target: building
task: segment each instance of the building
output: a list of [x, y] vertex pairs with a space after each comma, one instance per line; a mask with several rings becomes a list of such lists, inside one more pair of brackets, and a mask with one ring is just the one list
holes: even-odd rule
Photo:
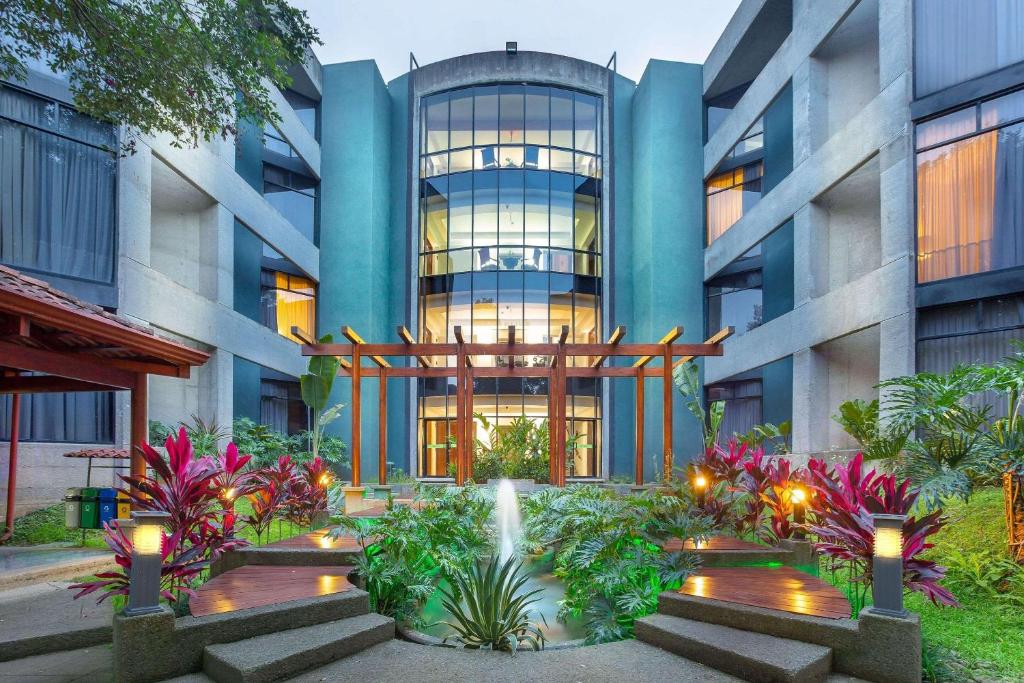
[[[0, 170], [1, 212], [0, 261], [49, 279], [60, 287], [213, 352], [213, 360], [187, 383], [152, 382], [152, 419], [175, 423], [192, 412], [225, 425], [240, 415], [292, 432], [305, 424], [296, 379], [305, 365], [290, 334], [292, 324], [324, 335], [350, 324], [368, 341], [395, 340], [395, 326], [406, 325], [422, 340], [450, 340], [457, 324], [479, 341], [503, 340], [513, 324], [521, 341], [545, 341], [567, 324], [575, 341], [604, 340], [615, 325], [626, 325], [631, 341], [654, 341], [673, 325], [685, 326], [683, 341], [699, 341], [727, 324], [737, 328], [724, 357], [708, 359], [702, 370], [708, 399], [726, 400], [726, 434], [760, 423], [791, 421], [795, 453], [842, 451], [854, 445], [830, 418], [841, 400], [876, 397], [878, 381], [920, 370], [944, 370], [961, 361], [998, 360], [1024, 332], [1024, 123], [1024, 13], [1014, 0], [744, 0], [703, 65], [652, 60], [636, 84], [613, 68], [563, 56], [511, 49], [463, 56], [421, 66], [387, 83], [372, 61], [295, 66], [293, 88], [279, 95], [283, 124], [267, 131], [242, 130], [238, 140], [182, 151], [153, 139], [132, 157], [118, 159], [99, 148], [116, 133], [95, 122], [48, 127], [45, 112], [68, 112], [66, 88], [54, 77], [36, 72], [28, 84], [2, 87]], [[633, 387], [610, 380], [571, 383], [570, 429], [584, 446], [569, 463], [571, 477], [600, 478], [633, 472]], [[445, 381], [419, 380], [388, 391], [388, 458], [394, 467], [426, 479], [447, 476], [453, 401]], [[73, 443], [123, 442], [125, 431], [116, 395], [78, 396], [32, 402], [28, 429], [43, 481]], [[477, 380], [474, 410], [500, 425], [519, 415], [546, 416], [546, 388], [540, 380]], [[695, 451], [698, 436], [680, 400], [676, 404], [677, 458]], [[81, 170], [49, 168], [61, 182], [44, 183], [48, 144], [85, 162]], [[375, 411], [364, 411], [363, 451], [376, 453]], [[55, 213], [73, 191], [91, 199], [78, 216]], [[657, 473], [661, 445], [652, 421], [646, 472]], [[364, 458], [365, 480], [375, 477], [373, 458]]]

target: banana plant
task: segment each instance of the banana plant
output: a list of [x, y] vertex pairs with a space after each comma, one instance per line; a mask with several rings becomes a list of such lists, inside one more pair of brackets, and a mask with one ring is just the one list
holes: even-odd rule
[[[323, 440], [326, 427], [340, 416], [341, 411], [345, 406], [341, 403], [328, 407], [329, 398], [340, 364], [339, 358], [332, 356], [312, 356], [309, 361], [308, 372], [300, 377], [301, 400], [312, 410], [314, 416], [313, 428], [310, 432], [310, 449], [313, 459], [318, 458], [320, 445]], [[333, 335], [327, 334], [317, 341], [321, 344], [333, 344]]]
[[678, 391], [684, 398], [687, 408], [700, 423], [704, 452], [713, 447], [717, 442], [724, 414], [725, 405], [723, 401], [714, 401], [705, 409], [703, 397], [703, 388], [700, 382], [698, 366], [691, 361], [678, 366], [673, 372], [673, 381]]

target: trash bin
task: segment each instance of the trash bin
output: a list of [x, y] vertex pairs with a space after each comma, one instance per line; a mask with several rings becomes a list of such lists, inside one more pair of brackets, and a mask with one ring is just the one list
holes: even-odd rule
[[99, 504], [98, 507], [98, 520], [97, 527], [102, 528], [104, 523], [108, 523], [115, 519], [117, 515], [117, 493], [116, 489], [110, 488], [103, 488], [98, 491]]
[[80, 505], [81, 501], [80, 490], [77, 488], [67, 488], [64, 497], [65, 523], [66, 528], [73, 529], [80, 528]]
[[122, 491], [117, 491], [117, 520], [127, 520], [131, 519], [131, 509], [130, 500], [126, 492]]
[[85, 488], [81, 490], [80, 517], [80, 527], [86, 529], [93, 529], [98, 528], [98, 494], [96, 488]]

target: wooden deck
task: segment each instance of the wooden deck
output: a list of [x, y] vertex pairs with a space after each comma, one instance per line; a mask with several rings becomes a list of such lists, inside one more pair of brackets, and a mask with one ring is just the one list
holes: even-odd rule
[[276, 549], [321, 550], [331, 550], [361, 552], [361, 547], [353, 536], [341, 536], [335, 539], [327, 537], [332, 528], [326, 528], [268, 544], [264, 547]]
[[347, 591], [353, 587], [346, 577], [352, 567], [300, 567], [255, 565], [241, 567], [224, 573], [203, 584], [189, 603], [191, 614], [197, 617], [275, 604]]
[[684, 542], [677, 538], [669, 540], [662, 548], [669, 552], [678, 551], [683, 549], [688, 550], [736, 551], [765, 551], [771, 549], [766, 546], [729, 536], [712, 536], [695, 547], [692, 539], [688, 539]]
[[687, 580], [679, 592], [687, 595], [811, 616], [833, 619], [849, 618], [851, 614], [850, 604], [842, 592], [830, 584], [811, 575], [789, 567], [729, 567], [713, 568], [709, 567], [700, 570]]

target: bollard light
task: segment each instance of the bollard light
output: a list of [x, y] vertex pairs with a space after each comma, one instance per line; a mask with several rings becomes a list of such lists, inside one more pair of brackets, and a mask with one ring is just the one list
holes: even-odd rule
[[693, 486], [697, 495], [697, 505], [700, 507], [704, 507], [706, 500], [706, 491], [708, 484], [707, 478], [702, 473], [698, 472], [693, 480]]
[[132, 538], [132, 563], [130, 575], [128, 607], [123, 611], [126, 616], [135, 616], [157, 612], [161, 609], [159, 604], [162, 562], [162, 547], [164, 535], [164, 526], [171, 516], [166, 512], [138, 511], [131, 514], [134, 527]]
[[906, 616], [906, 611], [903, 605], [903, 526], [907, 518], [905, 515], [883, 514], [874, 514], [872, 517], [875, 529], [874, 543], [872, 592], [875, 611], [891, 616]]
[[[803, 488], [796, 487], [791, 490], [790, 497], [793, 508], [793, 517], [795, 523], [801, 525], [805, 523], [806, 513], [806, 494]], [[805, 534], [802, 529], [798, 529], [795, 533], [795, 537], [800, 540], [804, 540]]]

